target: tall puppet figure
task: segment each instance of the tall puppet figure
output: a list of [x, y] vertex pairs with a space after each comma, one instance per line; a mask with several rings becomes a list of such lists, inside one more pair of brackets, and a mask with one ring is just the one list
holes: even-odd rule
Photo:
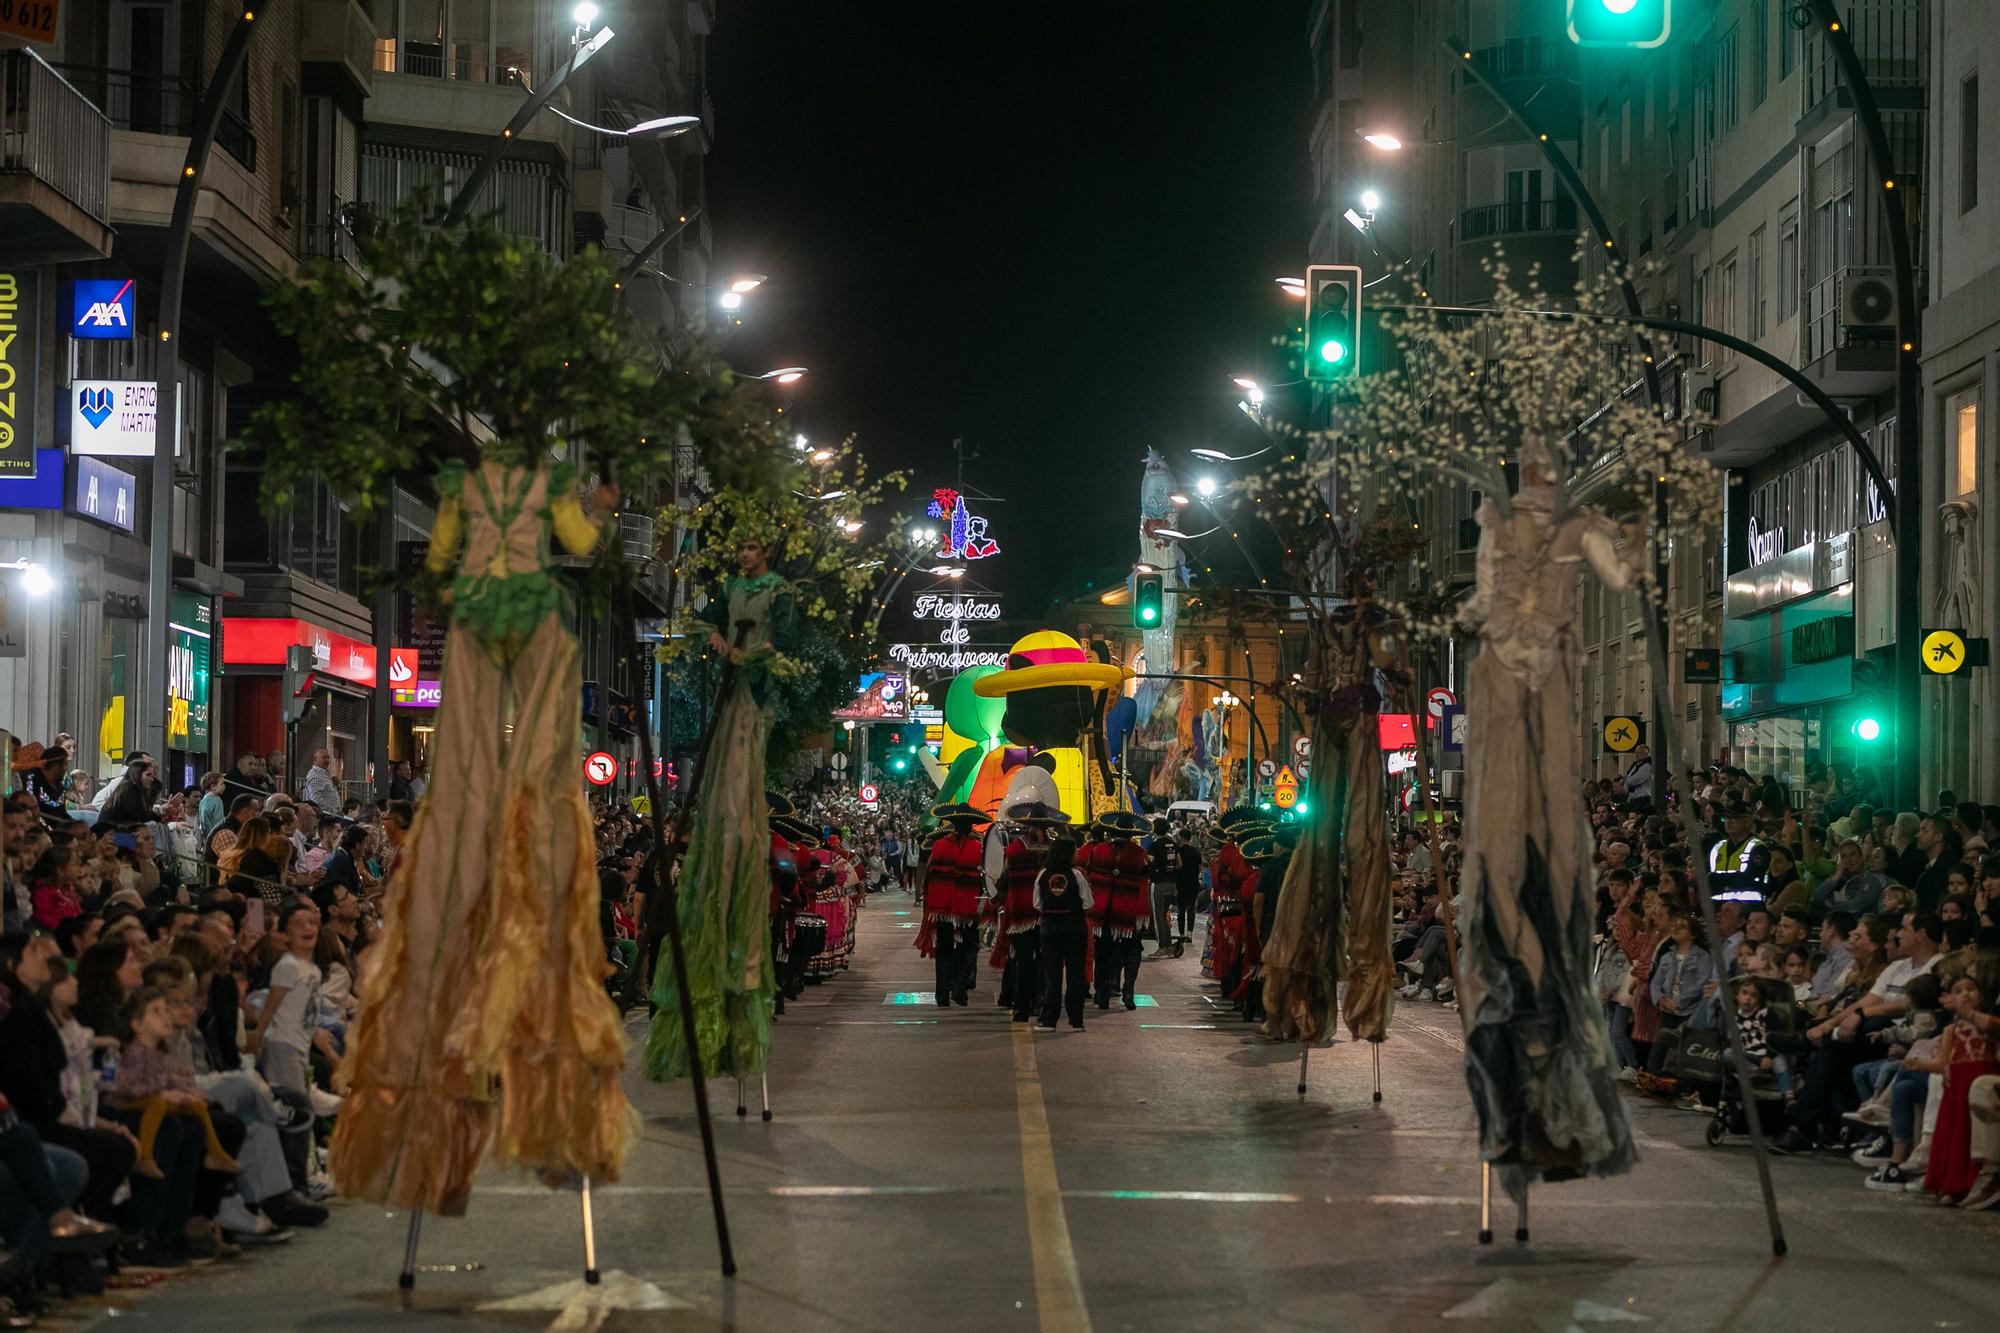
[[[746, 537], [737, 544], [738, 575], [729, 579], [699, 614], [711, 627], [709, 647], [725, 659], [727, 688], [710, 723], [699, 794], [679, 886], [679, 907], [697, 1038], [705, 1072], [749, 1076], [765, 1069], [776, 983], [770, 944], [770, 847], [765, 779], [771, 659], [793, 649], [796, 629], [795, 594], [770, 567], [771, 547], [759, 537]], [[674, 972], [669, 942], [663, 942], [656, 964], [652, 997], [657, 1007], [643, 1063], [648, 1078], [665, 1082], [686, 1075], [692, 1066], [679, 1011], [681, 978]]]
[[[600, 1180], [617, 1179], [633, 1117], [619, 1085], [625, 1053], [616, 1010], [604, 990], [591, 819], [574, 764], [581, 747], [579, 646], [570, 627], [567, 597], [549, 565], [549, 533], [577, 556], [593, 550], [600, 531], [575, 498], [573, 471], [565, 465], [509, 464], [490, 458], [471, 470], [451, 465], [438, 477], [441, 502], [428, 556], [431, 570], [446, 573], [464, 544], [453, 582], [432, 784], [398, 857], [384, 903], [385, 936], [368, 952], [343, 1072], [351, 1087], [332, 1141], [333, 1164], [343, 1193], [398, 1207], [459, 1215], [496, 1124], [500, 1157], [549, 1175], [580, 1171]], [[607, 511], [617, 500], [608, 489], [596, 501]]]
[[1475, 593], [1464, 615], [1480, 627], [1482, 649], [1470, 667], [1468, 744], [1460, 995], [1469, 1082], [1480, 1124], [1482, 1154], [1518, 1201], [1536, 1176], [1549, 1180], [1620, 1173], [1634, 1161], [1632, 1140], [1618, 1093], [1603, 1005], [1594, 992], [1589, 964], [1595, 905], [1588, 828], [1576, 759], [1571, 681], [1575, 678], [1574, 616], [1580, 567], [1585, 563], [1616, 592], [1634, 586], [1638, 541], [1617, 550], [1618, 529], [1597, 509], [1568, 506], [1531, 459], [1524, 466], [1525, 484], [1509, 503], [1482, 502]]

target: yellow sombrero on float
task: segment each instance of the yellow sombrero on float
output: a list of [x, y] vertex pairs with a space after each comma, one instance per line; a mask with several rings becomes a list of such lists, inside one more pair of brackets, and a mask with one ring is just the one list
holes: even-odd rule
[[984, 698], [1002, 697], [1017, 691], [1057, 686], [1084, 686], [1094, 689], [1107, 689], [1121, 684], [1129, 672], [1123, 667], [1095, 661], [1073, 637], [1059, 631], [1040, 630], [1020, 638], [1010, 649], [1004, 670], [981, 678], [973, 683], [974, 694]]

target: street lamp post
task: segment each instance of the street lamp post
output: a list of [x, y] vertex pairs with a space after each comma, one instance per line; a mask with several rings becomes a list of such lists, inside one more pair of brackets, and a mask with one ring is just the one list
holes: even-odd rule
[[148, 598], [143, 666], [138, 675], [141, 744], [165, 770], [167, 714], [166, 672], [173, 558], [172, 499], [175, 487], [174, 462], [179, 442], [180, 323], [184, 281], [195, 209], [205, 168], [224, 112], [245, 64], [258, 11], [245, 7], [232, 28], [193, 121], [167, 234], [163, 265], [156, 365], [155, 441], [150, 476]]

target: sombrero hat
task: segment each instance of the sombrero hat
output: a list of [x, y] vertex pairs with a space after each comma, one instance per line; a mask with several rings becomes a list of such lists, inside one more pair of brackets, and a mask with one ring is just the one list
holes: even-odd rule
[[1249, 839], [1241, 844], [1240, 850], [1245, 859], [1253, 861], [1268, 861], [1282, 855], [1287, 849], [1275, 834], [1264, 834]]
[[1065, 825], [1070, 822], [1068, 815], [1058, 808], [1052, 807], [1039, 800], [1032, 800], [1012, 805], [1003, 811], [1003, 818], [1010, 823]]
[[[1224, 812], [1214, 819], [1214, 827], [1234, 840], [1240, 831], [1245, 833], [1262, 832], [1267, 826], [1262, 813], [1250, 806], [1238, 806]], [[1253, 830], [1246, 826], [1257, 826]]]
[[792, 841], [813, 847], [820, 846], [819, 830], [789, 815], [772, 816], [770, 823], [772, 828]]
[[769, 813], [774, 816], [791, 816], [796, 814], [796, 806], [790, 798], [781, 793], [773, 791], [767, 791], [765, 795]]
[[930, 817], [942, 821], [967, 820], [974, 822], [987, 822], [991, 817], [977, 807], [961, 802], [948, 802], [933, 806], [929, 812]]
[[1061, 631], [1041, 630], [1020, 638], [1011, 647], [1004, 670], [983, 677], [973, 683], [974, 694], [984, 698], [1003, 697], [1017, 691], [1054, 686], [1084, 686], [1094, 689], [1107, 689], [1120, 684], [1129, 673], [1122, 667], [1095, 661], [1075, 639]]
[[18, 748], [12, 768], [13, 772], [24, 773], [40, 768], [45, 762], [44, 746], [39, 741], [29, 741]]
[[1115, 810], [1098, 817], [1091, 826], [1098, 831], [1121, 837], [1138, 836], [1150, 831], [1150, 822], [1140, 815], [1129, 811]]

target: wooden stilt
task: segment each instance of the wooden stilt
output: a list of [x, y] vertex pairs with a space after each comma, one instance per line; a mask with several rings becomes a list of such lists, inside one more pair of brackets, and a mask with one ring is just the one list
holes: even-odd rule
[[1518, 1204], [1515, 1238], [1518, 1243], [1526, 1243], [1529, 1239], [1528, 1216], [1528, 1202], [1525, 1192]]
[[736, 1114], [740, 1117], [747, 1117], [747, 1108], [745, 1104], [743, 1080], [739, 1075], [736, 1080]]
[[1483, 1245], [1490, 1245], [1493, 1240], [1491, 1220], [1492, 1186], [1492, 1177], [1490, 1164], [1481, 1162], [1480, 1208], [1480, 1227], [1478, 1235], [1478, 1242]]
[[1302, 1102], [1305, 1098], [1307, 1091], [1307, 1068], [1310, 1052], [1310, 1047], [1302, 1043], [1301, 1059], [1297, 1089], [1297, 1094]]
[[762, 1121], [769, 1122], [772, 1118], [772, 1111], [770, 1101], [768, 1079], [768, 1072], [766, 1069], [760, 1076], [762, 1096]]
[[422, 1210], [412, 1210], [407, 1233], [403, 1267], [399, 1279], [399, 1287], [406, 1291], [413, 1289], [415, 1284], [415, 1266], [421, 1226]]
[[584, 1279], [587, 1284], [594, 1285], [600, 1283], [600, 1274], [595, 1252], [594, 1221], [591, 1194], [591, 1183], [589, 1175], [582, 1175], [580, 1199], [585, 1256], [585, 1270]]
[[1373, 1068], [1373, 1101], [1379, 1104], [1382, 1100], [1381, 1064], [1380, 1062], [1381, 1046], [1380, 1042], [1374, 1042], [1370, 1044]]

